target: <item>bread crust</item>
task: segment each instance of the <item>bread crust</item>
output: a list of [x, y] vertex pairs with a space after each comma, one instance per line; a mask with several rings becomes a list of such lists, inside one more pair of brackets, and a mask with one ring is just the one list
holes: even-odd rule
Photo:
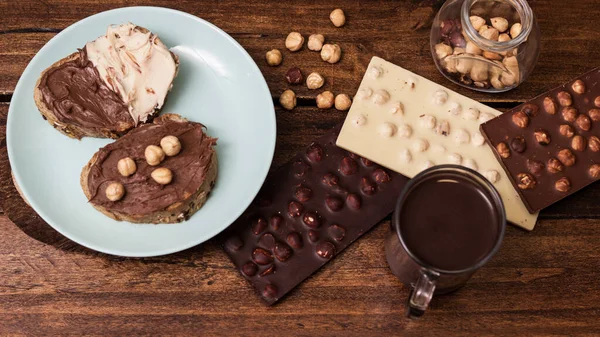
[[[75, 52], [70, 55], [56, 62], [42, 72], [37, 81], [34, 90], [34, 100], [37, 107], [44, 119], [57, 130], [69, 137], [76, 139], [80, 139], [84, 137], [107, 138], [116, 139], [125, 134], [136, 126], [132, 118], [131, 123], [119, 123], [112, 128], [106, 128], [102, 127], [94, 128], [87, 128], [74, 124], [61, 122], [54, 113], [51, 108], [47, 106], [43, 99], [43, 95], [39, 87], [41, 81], [45, 74], [71, 61], [76, 61], [81, 57], [79, 52]], [[178, 74], [179, 68], [179, 59], [176, 54], [170, 52], [175, 62], [175, 79]], [[148, 116], [147, 122], [150, 122], [161, 110], [156, 108], [153, 113]], [[148, 32], [149, 30], [143, 27], [137, 27], [143, 32]], [[168, 96], [165, 99], [165, 103]]]
[[[217, 156], [215, 151], [211, 157], [208, 169], [206, 173], [206, 178], [200, 187], [192, 195], [169, 206], [165, 210], [159, 211], [144, 215], [142, 214], [136, 215], [126, 214], [121, 212], [108, 210], [104, 207], [91, 203], [99, 211], [111, 218], [120, 221], [128, 221], [134, 223], [150, 223], [154, 224], [165, 223], [177, 223], [186, 220], [203, 206], [216, 181], [218, 170]], [[99, 152], [96, 152], [89, 162], [83, 168], [80, 178], [80, 183], [84, 193], [89, 201], [93, 197], [88, 185], [88, 178], [91, 167], [97, 162]], [[165, 114], [158, 117], [154, 120], [155, 125], [159, 121], [170, 120], [178, 122], [188, 122], [185, 118], [175, 114]]]

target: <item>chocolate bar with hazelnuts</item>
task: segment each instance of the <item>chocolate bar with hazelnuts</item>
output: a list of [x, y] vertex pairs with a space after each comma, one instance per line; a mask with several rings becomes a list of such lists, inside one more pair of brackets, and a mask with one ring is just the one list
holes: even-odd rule
[[326, 134], [312, 143], [287, 163], [269, 175], [255, 200], [243, 215], [223, 234], [225, 250], [240, 272], [254, 287], [260, 296], [269, 304], [273, 304], [333, 258], [353, 242], [393, 211], [398, 195], [408, 179], [400, 174], [389, 171], [374, 163], [336, 146], [335, 141], [342, 126], [338, 125]]
[[495, 155], [504, 168], [528, 209], [532, 213], [543, 209], [594, 182], [600, 178], [600, 68], [596, 68], [513, 109], [481, 125], [481, 130], [487, 141], [495, 150]]

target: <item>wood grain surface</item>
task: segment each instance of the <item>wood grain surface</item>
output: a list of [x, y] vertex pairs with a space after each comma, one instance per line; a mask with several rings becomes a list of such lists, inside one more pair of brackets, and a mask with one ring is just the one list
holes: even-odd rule
[[[500, 95], [487, 95], [463, 90], [446, 81], [436, 70], [429, 52], [429, 23], [441, 1], [297, 1], [293, 2], [253, 1], [133, 1], [111, 0], [87, 1], [24, 0], [0, 3], [0, 196], [0, 336], [41, 335], [212, 335], [385, 336], [389, 335], [426, 336], [470, 335], [475, 336], [595, 336], [600, 335], [600, 184], [595, 184], [543, 211], [535, 231], [526, 232], [510, 225], [500, 252], [464, 288], [451, 295], [436, 297], [426, 315], [419, 322], [404, 319], [402, 314], [408, 291], [389, 271], [383, 252], [383, 241], [390, 219], [385, 220], [271, 308], [264, 305], [214, 241], [168, 256], [138, 259], [107, 256], [79, 246], [53, 230], [21, 199], [12, 183], [5, 138], [9, 101], [20, 74], [36, 52], [59, 31], [82, 18], [108, 9], [139, 4], [172, 7], [197, 15], [221, 27], [245, 47], [262, 70], [275, 100], [287, 87], [283, 75], [289, 67], [298, 66], [306, 73], [318, 71], [327, 78], [326, 90], [353, 95], [371, 56], [377, 55], [500, 110], [509, 108], [600, 64], [600, 32], [597, 28], [600, 6], [594, 1], [530, 0], [542, 31], [542, 55], [530, 79], [516, 90]], [[276, 107], [278, 135], [273, 167], [279, 166], [314, 139], [344, 119], [345, 113], [334, 110], [318, 110], [314, 105], [315, 92], [298, 85], [299, 107], [289, 112]], [[342, 46], [344, 54], [341, 63], [332, 66], [320, 60], [319, 55], [306, 49], [292, 54], [283, 47], [284, 38], [291, 29], [305, 34], [320, 33]], [[347, 26], [336, 30], [328, 20], [329, 11], [338, 6], [347, 11]], [[280, 48], [284, 55], [284, 65], [273, 68], [264, 63], [264, 53], [271, 48]]]

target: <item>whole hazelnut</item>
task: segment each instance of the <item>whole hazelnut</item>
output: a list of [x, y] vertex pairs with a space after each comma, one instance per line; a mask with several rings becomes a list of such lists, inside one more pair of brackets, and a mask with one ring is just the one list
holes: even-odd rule
[[531, 173], [537, 176], [541, 175], [542, 172], [544, 168], [544, 164], [538, 161], [528, 159], [526, 162], [526, 166]]
[[520, 136], [514, 137], [511, 141], [510, 145], [512, 150], [518, 153], [523, 153], [526, 149], [527, 148], [526, 143], [524, 138]]
[[469, 74], [472, 80], [475, 81], [487, 81], [487, 80], [489, 76], [489, 65], [485, 62], [481, 61], [477, 61], [475, 62], [474, 62]]
[[483, 51], [483, 56], [488, 59], [491, 60], [502, 60], [503, 58], [503, 56], [497, 53], [487, 51]]
[[535, 187], [536, 183], [535, 179], [534, 178], [531, 174], [525, 173], [519, 173], [517, 176], [518, 187], [523, 190], [531, 189]]
[[493, 28], [488, 28], [484, 30], [479, 32], [480, 35], [488, 40], [497, 41], [499, 37], [499, 31], [495, 28], [491, 27]]
[[322, 48], [323, 44], [325, 40], [324, 36], [321, 34], [313, 34], [309, 36], [307, 44], [309, 50], [316, 51], [320, 51]]
[[390, 95], [388, 91], [384, 89], [378, 89], [380, 90], [376, 90], [373, 95], [373, 102], [376, 104], [380, 105], [384, 104], [388, 102], [390, 98]]
[[563, 136], [570, 138], [574, 136], [574, 130], [570, 125], [566, 124], [562, 124], [559, 128], [559, 133]]
[[511, 155], [510, 150], [506, 143], [502, 142], [500, 142], [496, 147], [497, 153], [498, 151], [499, 156], [505, 159], [509, 158]]
[[495, 17], [490, 19], [492, 26], [498, 30], [501, 33], [505, 32], [508, 28], [509, 24], [507, 19], [500, 17]]
[[588, 145], [589, 149], [593, 152], [597, 152], [600, 151], [600, 138], [599, 138], [596, 136], [591, 136], [588, 141]]
[[292, 110], [296, 105], [296, 96], [294, 92], [289, 89], [284, 91], [281, 95], [279, 99], [279, 101], [282, 107], [287, 110]]
[[572, 148], [577, 151], [584, 151], [586, 147], [586, 140], [583, 136], [579, 135], [577, 135], [572, 138], [571, 145]]
[[306, 84], [309, 90], [310, 89], [317, 89], [323, 86], [325, 81], [323, 77], [318, 73], [314, 72], [310, 74], [309, 74], [306, 80]]
[[335, 98], [335, 107], [337, 110], [344, 111], [348, 110], [351, 106], [352, 102], [349, 96], [345, 94], [338, 94]]
[[120, 159], [117, 164], [117, 168], [119, 172], [121, 175], [126, 177], [131, 175], [135, 173], [137, 168], [135, 161], [129, 157], [125, 157], [125, 158]]
[[325, 91], [318, 95], [317, 94], [316, 101], [317, 107], [321, 109], [330, 109], [334, 104], [334, 96], [332, 92], [328, 91]]
[[266, 61], [268, 65], [273, 66], [278, 66], [282, 61], [282, 56], [281, 52], [277, 49], [272, 49], [266, 53]]
[[536, 105], [531, 103], [527, 103], [522, 106], [521, 111], [523, 111], [526, 115], [530, 117], [534, 117], [538, 115], [539, 107]]
[[478, 30], [482, 28], [481, 27], [485, 25], [486, 21], [486, 20], [479, 16], [470, 16], [470, 20], [471, 24], [476, 31], [480, 31]]
[[600, 108], [600, 96], [597, 96], [594, 101], [594, 104], [595, 106]]
[[579, 94], [583, 94], [585, 92], [586, 88], [584, 82], [581, 80], [576, 80], [572, 85], [572, 89], [575, 93]]
[[528, 126], [529, 122], [529, 118], [526, 113], [522, 111], [518, 111], [513, 114], [512, 119], [513, 123], [519, 127], [521, 128], [525, 128]]
[[591, 119], [591, 120], [595, 122], [600, 121], [600, 109], [593, 108], [588, 111], [589, 116]]
[[345, 17], [343, 10], [338, 8], [339, 9], [335, 9], [331, 12], [329, 17], [334, 26], [338, 27], [338, 28], [343, 26], [344, 25], [346, 20]]
[[549, 114], [553, 115], [556, 113], [557, 109], [556, 102], [550, 97], [545, 97], [543, 103], [545, 111]]
[[559, 151], [557, 155], [558, 159], [564, 165], [568, 167], [574, 165], [576, 161], [576, 158], [574, 154], [568, 149], [563, 149]]
[[600, 178], [600, 165], [596, 164], [594, 164], [590, 166], [589, 171], [588, 171], [590, 176], [595, 179], [596, 179]]
[[171, 170], [167, 168], [162, 167], [156, 169], [152, 171], [151, 176], [156, 182], [162, 185], [166, 185], [170, 183], [172, 180], [173, 175], [172, 174]]
[[513, 24], [510, 30], [510, 34], [513, 39], [514, 39], [521, 33], [522, 29], [522, 25], [520, 23], [517, 23]]
[[147, 163], [151, 166], [155, 166], [159, 164], [164, 160], [165, 156], [165, 154], [163, 150], [159, 147], [155, 145], [150, 145], [146, 147], [145, 152], [145, 156]]
[[591, 122], [590, 117], [584, 114], [580, 114], [576, 119], [576, 124], [580, 129], [585, 131], [589, 131], [591, 127]]
[[554, 158], [550, 158], [547, 163], [547, 170], [551, 173], [555, 173], [563, 171], [563, 165], [558, 159]]
[[435, 45], [435, 51], [437, 58], [441, 60], [450, 55], [454, 52], [453, 51], [452, 47], [444, 43], [440, 43]]
[[[511, 40], [511, 36], [510, 38], [509, 34], [504, 33], [499, 35], [498, 42], [506, 42]], [[506, 53], [505, 51], [504, 53]]]
[[111, 201], [117, 201], [121, 199], [124, 195], [125, 191], [124, 187], [121, 183], [117, 182], [111, 182], [106, 188], [105, 193], [107, 198]]
[[336, 44], [325, 44], [322, 49], [321, 52], [321, 56], [322, 60], [333, 64], [338, 62], [340, 60], [341, 56], [341, 48]]
[[562, 109], [562, 116], [565, 121], [571, 122], [575, 122], [576, 118], [577, 120], [578, 113], [577, 109], [570, 107], [566, 107]]
[[303, 77], [302, 73], [300, 69], [296, 67], [291, 67], [287, 72], [285, 76], [286, 79], [289, 84], [299, 84], [303, 82]]
[[572, 102], [572, 98], [570, 94], [569, 93], [565, 91], [562, 91], [557, 94], [557, 98], [561, 106], [571, 106]]
[[160, 142], [160, 145], [162, 149], [167, 156], [174, 156], [178, 154], [181, 150], [181, 144], [179, 140], [176, 136], [170, 135], [162, 138]]
[[[474, 43], [470, 41], [468, 42], [467, 42], [465, 50], [466, 52], [467, 53], [475, 55], [481, 55], [483, 51]], [[450, 49], [452, 49], [451, 46]]]
[[560, 178], [556, 183], [555, 181], [555, 189], [558, 191], [562, 192], [566, 192], [571, 188], [571, 184], [569, 180], [565, 177]]
[[550, 135], [547, 131], [543, 130], [537, 130], [534, 132], [534, 136], [536, 140], [540, 145], [545, 146], [549, 145], [551, 141], [551, 139]]
[[286, 48], [293, 52], [301, 49], [304, 42], [304, 38], [300, 33], [296, 32], [290, 32], [285, 40], [285, 44]]

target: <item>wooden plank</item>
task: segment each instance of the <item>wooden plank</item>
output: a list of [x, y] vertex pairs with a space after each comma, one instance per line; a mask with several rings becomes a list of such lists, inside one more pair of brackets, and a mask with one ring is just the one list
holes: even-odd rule
[[129, 332], [163, 334], [185, 334], [201, 331], [205, 334], [219, 334], [225, 331], [241, 334], [259, 330], [265, 335], [272, 335], [283, 329], [291, 334], [314, 335], [326, 330], [333, 335], [373, 335], [405, 333], [409, 335], [467, 333], [478, 335], [495, 335], [545, 333], [576, 335], [600, 330], [600, 294], [597, 290], [597, 271], [600, 254], [600, 234], [597, 230], [597, 220], [543, 220], [536, 232], [528, 233], [513, 227], [508, 228], [502, 249], [492, 261], [475, 275], [468, 285], [455, 294], [436, 297], [427, 315], [417, 323], [402, 319], [402, 309], [409, 291], [389, 272], [382, 245], [390, 224], [385, 222], [359, 240], [300, 286], [274, 308], [266, 307], [234, 268], [220, 248], [213, 242], [165, 257], [137, 259], [117, 258], [81, 249], [61, 248], [34, 240], [5, 218], [0, 217], [0, 292], [0, 330], [5, 333], [58, 334], [66, 329], [75, 334], [123, 334]]
[[[426, 25], [435, 11], [431, 3], [438, 3], [442, 1], [415, 1], [387, 2], [378, 4], [350, 1], [338, 3], [347, 13], [347, 25], [340, 29], [333, 27], [327, 17], [333, 6], [307, 1], [291, 4], [286, 2], [256, 1], [241, 3], [231, 0], [211, 3], [191, 1], [174, 2], [163, 0], [154, 2], [130, 1], [128, 5], [142, 4], [171, 7], [191, 13], [216, 24], [237, 39], [256, 61], [267, 80], [273, 96], [277, 97], [287, 86], [283, 76], [289, 67], [298, 66], [307, 74], [313, 71], [321, 72], [328, 80], [324, 90], [354, 95], [371, 55], [381, 56], [408, 69], [478, 100], [489, 102], [507, 102], [522, 101], [562, 83], [595, 66], [600, 56], [600, 49], [594, 47], [600, 38], [600, 31], [595, 28], [596, 19], [600, 14], [600, 7], [593, 2], [583, 0], [571, 2], [546, 0], [530, 1], [539, 21], [542, 33], [542, 51], [538, 65], [529, 80], [518, 88], [508, 93], [496, 95], [476, 93], [451, 84], [435, 69], [429, 50], [429, 29], [425, 27], [414, 31], [415, 26]], [[81, 19], [98, 12], [123, 6], [122, 0], [110, 0], [99, 2], [54, 0], [46, 1], [22, 0], [17, 7], [4, 3], [0, 7], [3, 14], [0, 26], [0, 94], [10, 94], [28, 61], [54, 34], [42, 30], [58, 31]], [[321, 61], [319, 55], [304, 48], [301, 52], [291, 53], [284, 49], [283, 42], [287, 33], [296, 29], [307, 36], [312, 33], [323, 33], [328, 41], [339, 43], [344, 52], [341, 63], [333, 65]], [[280, 48], [284, 54], [284, 63], [277, 68], [268, 67], [264, 61], [264, 53], [271, 48]], [[312, 99], [319, 93], [298, 85], [297, 90], [299, 97]]]

